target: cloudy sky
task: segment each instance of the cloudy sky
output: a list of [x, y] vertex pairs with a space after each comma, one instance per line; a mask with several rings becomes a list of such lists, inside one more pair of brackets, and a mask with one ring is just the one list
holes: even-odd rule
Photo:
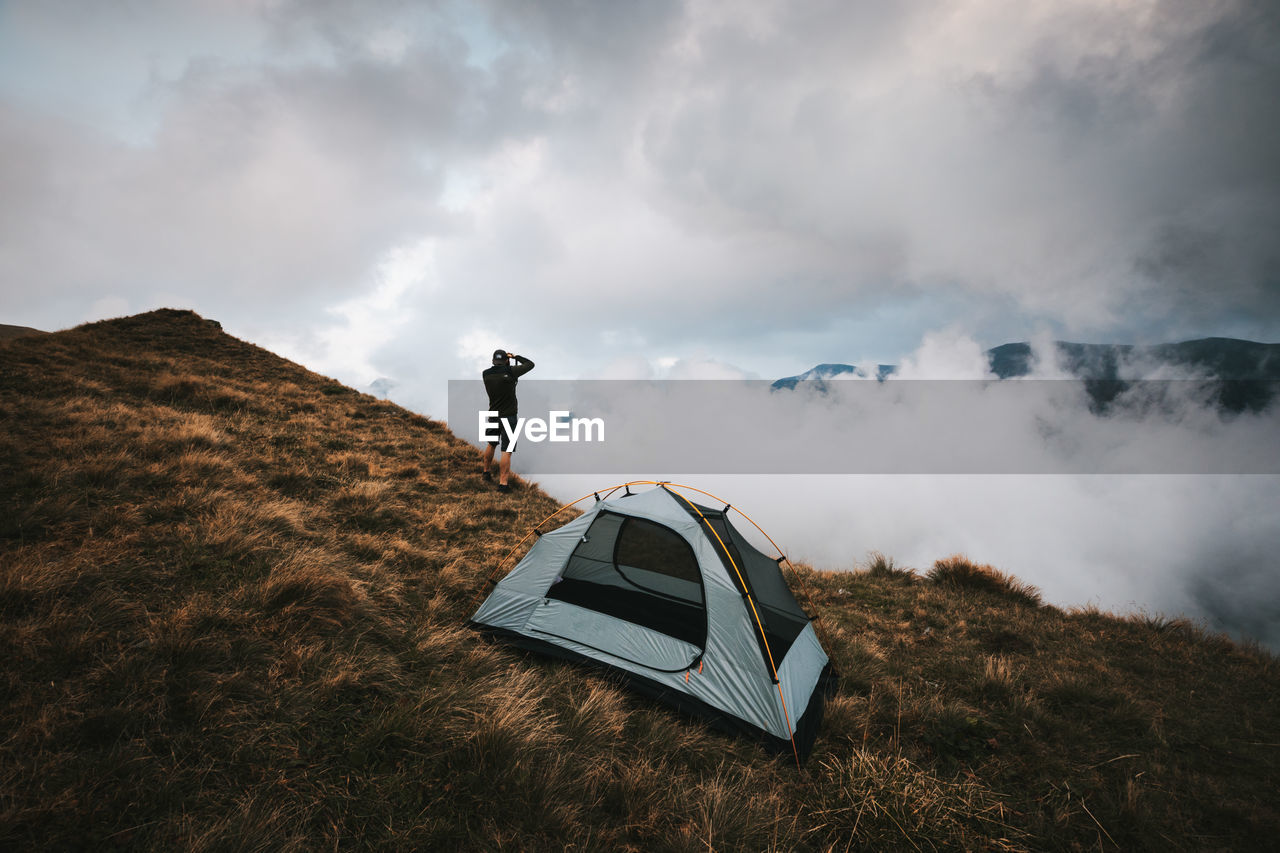
[[1231, 0], [908, 0], [904, 2], [396, 2], [385, 0], [0, 1], [0, 321], [49, 329], [166, 305], [194, 308], [237, 334], [359, 378], [467, 375], [496, 341], [537, 355], [548, 376], [595, 376], [613, 363], [661, 372], [676, 360], [724, 363], [765, 378], [798, 372], [819, 361], [900, 360], [931, 330], [957, 327], [987, 346], [1042, 333], [1085, 341], [1151, 342], [1217, 334], [1280, 341], [1280, 22], [1280, 6]]
[[[191, 308], [242, 336], [360, 388], [385, 376], [400, 403], [442, 417], [448, 379], [472, 377], [498, 344], [533, 356], [542, 378], [792, 375], [820, 362], [929, 362], [946, 376], [948, 355], [1028, 338], [1140, 343], [1219, 335], [1280, 342], [1280, 4], [1246, 0], [798, 0], [397, 2], [393, 0], [0, 0], [0, 322], [50, 330], [164, 306]], [[1070, 497], [1089, 512], [1109, 512], [1088, 487]], [[1275, 515], [1259, 521], [1274, 539]]]

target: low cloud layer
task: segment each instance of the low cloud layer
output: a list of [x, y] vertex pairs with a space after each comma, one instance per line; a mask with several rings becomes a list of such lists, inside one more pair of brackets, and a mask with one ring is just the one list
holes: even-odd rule
[[[928, 380], [891, 377], [885, 381], [800, 382], [794, 389], [776, 389], [759, 380], [521, 381], [521, 415], [513, 427], [524, 470], [535, 475], [574, 472], [602, 474], [663, 470], [692, 474], [1263, 474], [1280, 475], [1280, 407], [1236, 412], [1220, 407], [1214, 381], [1136, 380], [1102, 406], [1080, 380]], [[488, 407], [483, 383], [479, 379], [449, 383], [449, 423], [456, 433], [475, 441]], [[598, 422], [604, 437], [576, 442], [569, 438], [573, 426]], [[526, 425], [538, 431], [522, 442]]]
[[[1031, 475], [1011, 469], [950, 475], [934, 473], [841, 474], [852, 455], [894, 452], [880, 445], [809, 441], [804, 451], [830, 465], [830, 474], [741, 475], [724, 468], [638, 469], [637, 479], [669, 479], [715, 493], [758, 520], [790, 556], [823, 568], [854, 569], [874, 550], [924, 572], [936, 560], [956, 552], [991, 563], [1041, 588], [1049, 601], [1063, 607], [1094, 605], [1118, 611], [1185, 615], [1210, 627], [1280, 648], [1280, 624], [1271, 605], [1280, 595], [1273, 554], [1280, 552], [1280, 485], [1274, 446], [1277, 410], [1231, 416], [1189, 393], [1164, 398], [1160, 407], [1120, 404], [1106, 417], [1093, 413], [1077, 383], [1039, 380], [1037, 384], [1058, 386], [1065, 396], [1013, 395], [999, 412], [999, 440], [1037, 465], [1061, 465], [1064, 473]], [[1222, 448], [1230, 447], [1232, 464], [1254, 459], [1256, 474], [1178, 473], [1081, 474], [1079, 467], [1095, 454], [1136, 468], [1155, 458], [1190, 465], [1182, 457], [1204, 453], [1218, 465]], [[633, 476], [611, 468], [611, 475], [537, 474], [534, 479], [567, 502]], [[829, 399], [785, 391], [771, 398], [789, 402], [792, 425], [781, 430], [787, 436], [807, 435], [805, 424], [824, 419]], [[900, 395], [883, 404], [908, 421], [938, 422], [928, 410], [933, 396]], [[982, 403], [990, 384], [972, 381], [940, 383], [964, 397], [956, 417]], [[962, 373], [971, 343], [951, 335], [954, 361], [934, 363], [945, 376]], [[937, 341], [925, 342], [909, 361], [921, 365], [940, 358]], [[943, 455], [967, 450], [937, 428], [934, 439]], [[680, 419], [659, 414], [671, 442], [680, 442]], [[938, 384], [892, 378], [879, 387], [926, 388]], [[718, 453], [714, 441], [690, 448], [680, 458]], [[746, 389], [737, 403], [748, 407], [760, 398]], [[1037, 352], [1042, 364], [1052, 364], [1052, 350]], [[1006, 380], [997, 387], [1026, 386], [1022, 380]], [[732, 423], [750, 414], [730, 408]], [[1151, 373], [1167, 372], [1168, 365], [1149, 365]], [[967, 428], [958, 422], [954, 436], [963, 437]], [[529, 458], [517, 452], [517, 470]]]

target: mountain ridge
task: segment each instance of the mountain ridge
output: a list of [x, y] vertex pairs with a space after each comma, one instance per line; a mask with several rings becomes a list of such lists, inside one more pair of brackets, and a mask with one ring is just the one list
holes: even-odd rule
[[[1207, 374], [1209, 378], [1232, 381], [1280, 381], [1280, 344], [1270, 344], [1224, 337], [1208, 337], [1180, 342], [1154, 345], [1090, 344], [1061, 341], [1053, 341], [1060, 367], [1074, 378], [1103, 381], [1115, 381], [1133, 377], [1121, 376], [1121, 368], [1130, 364], [1166, 365], [1192, 369], [1187, 378], [1200, 378], [1195, 373]], [[1031, 343], [1025, 341], [1002, 344], [984, 351], [990, 371], [1000, 379], [1028, 376], [1034, 368], [1034, 353]], [[829, 379], [849, 373], [861, 378], [867, 377], [867, 373], [854, 365], [842, 363], [822, 363], [803, 373], [775, 380], [772, 387], [791, 390], [799, 381]], [[897, 372], [898, 365], [878, 364], [876, 378], [883, 379]]]
[[30, 327], [16, 325], [0, 324], [0, 341], [21, 337], [36, 335], [48, 334], [41, 330]]
[[[1213, 391], [1211, 399], [1222, 413], [1235, 414], [1265, 410], [1280, 393], [1280, 345], [1211, 336], [1177, 343], [1145, 346], [1121, 344], [1089, 344], [1055, 341], [1054, 372], [1085, 383], [1091, 411], [1102, 414], [1136, 381], [1193, 381], [1209, 383]], [[1018, 379], [1034, 374], [1036, 354], [1030, 342], [1015, 342], [985, 350], [988, 370], [998, 380]], [[865, 370], [844, 363], [823, 363], [801, 374], [779, 379], [771, 384], [772, 390], [793, 390], [803, 382], [822, 391], [825, 381], [843, 378], [870, 378]], [[878, 364], [875, 379], [882, 381], [898, 374], [898, 365]]]

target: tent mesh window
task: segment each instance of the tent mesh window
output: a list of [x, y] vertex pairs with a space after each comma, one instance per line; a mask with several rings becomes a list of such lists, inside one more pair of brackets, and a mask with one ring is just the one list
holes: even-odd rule
[[724, 512], [695, 504], [697, 512], [690, 510], [690, 514], [715, 531], [715, 535], [708, 534], [733, 582], [741, 591], [751, 594], [768, 642], [768, 653], [776, 665], [780, 664], [793, 642], [810, 620], [790, 591], [776, 561], [765, 555], [748, 542], [727, 519]]
[[546, 596], [621, 619], [704, 648], [706, 640], [706, 609], [701, 576], [693, 549], [676, 531], [648, 520], [602, 511], [589, 527], [569, 559], [560, 580], [552, 585]]

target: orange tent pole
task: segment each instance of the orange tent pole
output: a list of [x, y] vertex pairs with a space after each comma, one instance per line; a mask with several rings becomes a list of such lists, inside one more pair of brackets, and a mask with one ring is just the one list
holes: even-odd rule
[[762, 527], [743, 511], [722, 498], [698, 488], [680, 484], [670, 483], [670, 485], [698, 492], [732, 507], [735, 511], [750, 523], [761, 535], [765, 537], [791, 569], [793, 576], [799, 583], [801, 591], [812, 615], [811, 619], [815, 622], [815, 632], [820, 627], [816, 624], [819, 615], [806, 587], [800, 580], [798, 572], [784, 552]]
[[534, 526], [529, 531], [494, 568], [481, 586], [468, 609], [470, 613], [474, 611], [476, 602], [501, 568], [532, 535], [545, 523], [569, 508], [597, 493], [593, 492], [561, 507]]
[[[543, 519], [530, 530], [493, 569], [479, 589], [469, 609], [474, 611], [475, 603], [494, 577], [502, 567], [528, 539], [534, 533], [544, 524], [567, 509], [594, 495], [599, 499], [599, 491], [595, 491], [562, 506], [554, 512]], [[658, 484], [657, 481], [633, 481], [617, 485], [604, 490], [606, 499], [619, 489], [629, 485]]]
[[[725, 543], [697, 506], [682, 495], [672, 492], [670, 493], [686, 502], [703, 522], [719, 543], [739, 579], [759, 630], [772, 673], [772, 677], [778, 692], [786, 726], [798, 769], [801, 765], [785, 700], [768, 640], [748, 585], [743, 577]], [[702, 493], [714, 498], [714, 494]], [[660, 484], [665, 488], [665, 484]]]

